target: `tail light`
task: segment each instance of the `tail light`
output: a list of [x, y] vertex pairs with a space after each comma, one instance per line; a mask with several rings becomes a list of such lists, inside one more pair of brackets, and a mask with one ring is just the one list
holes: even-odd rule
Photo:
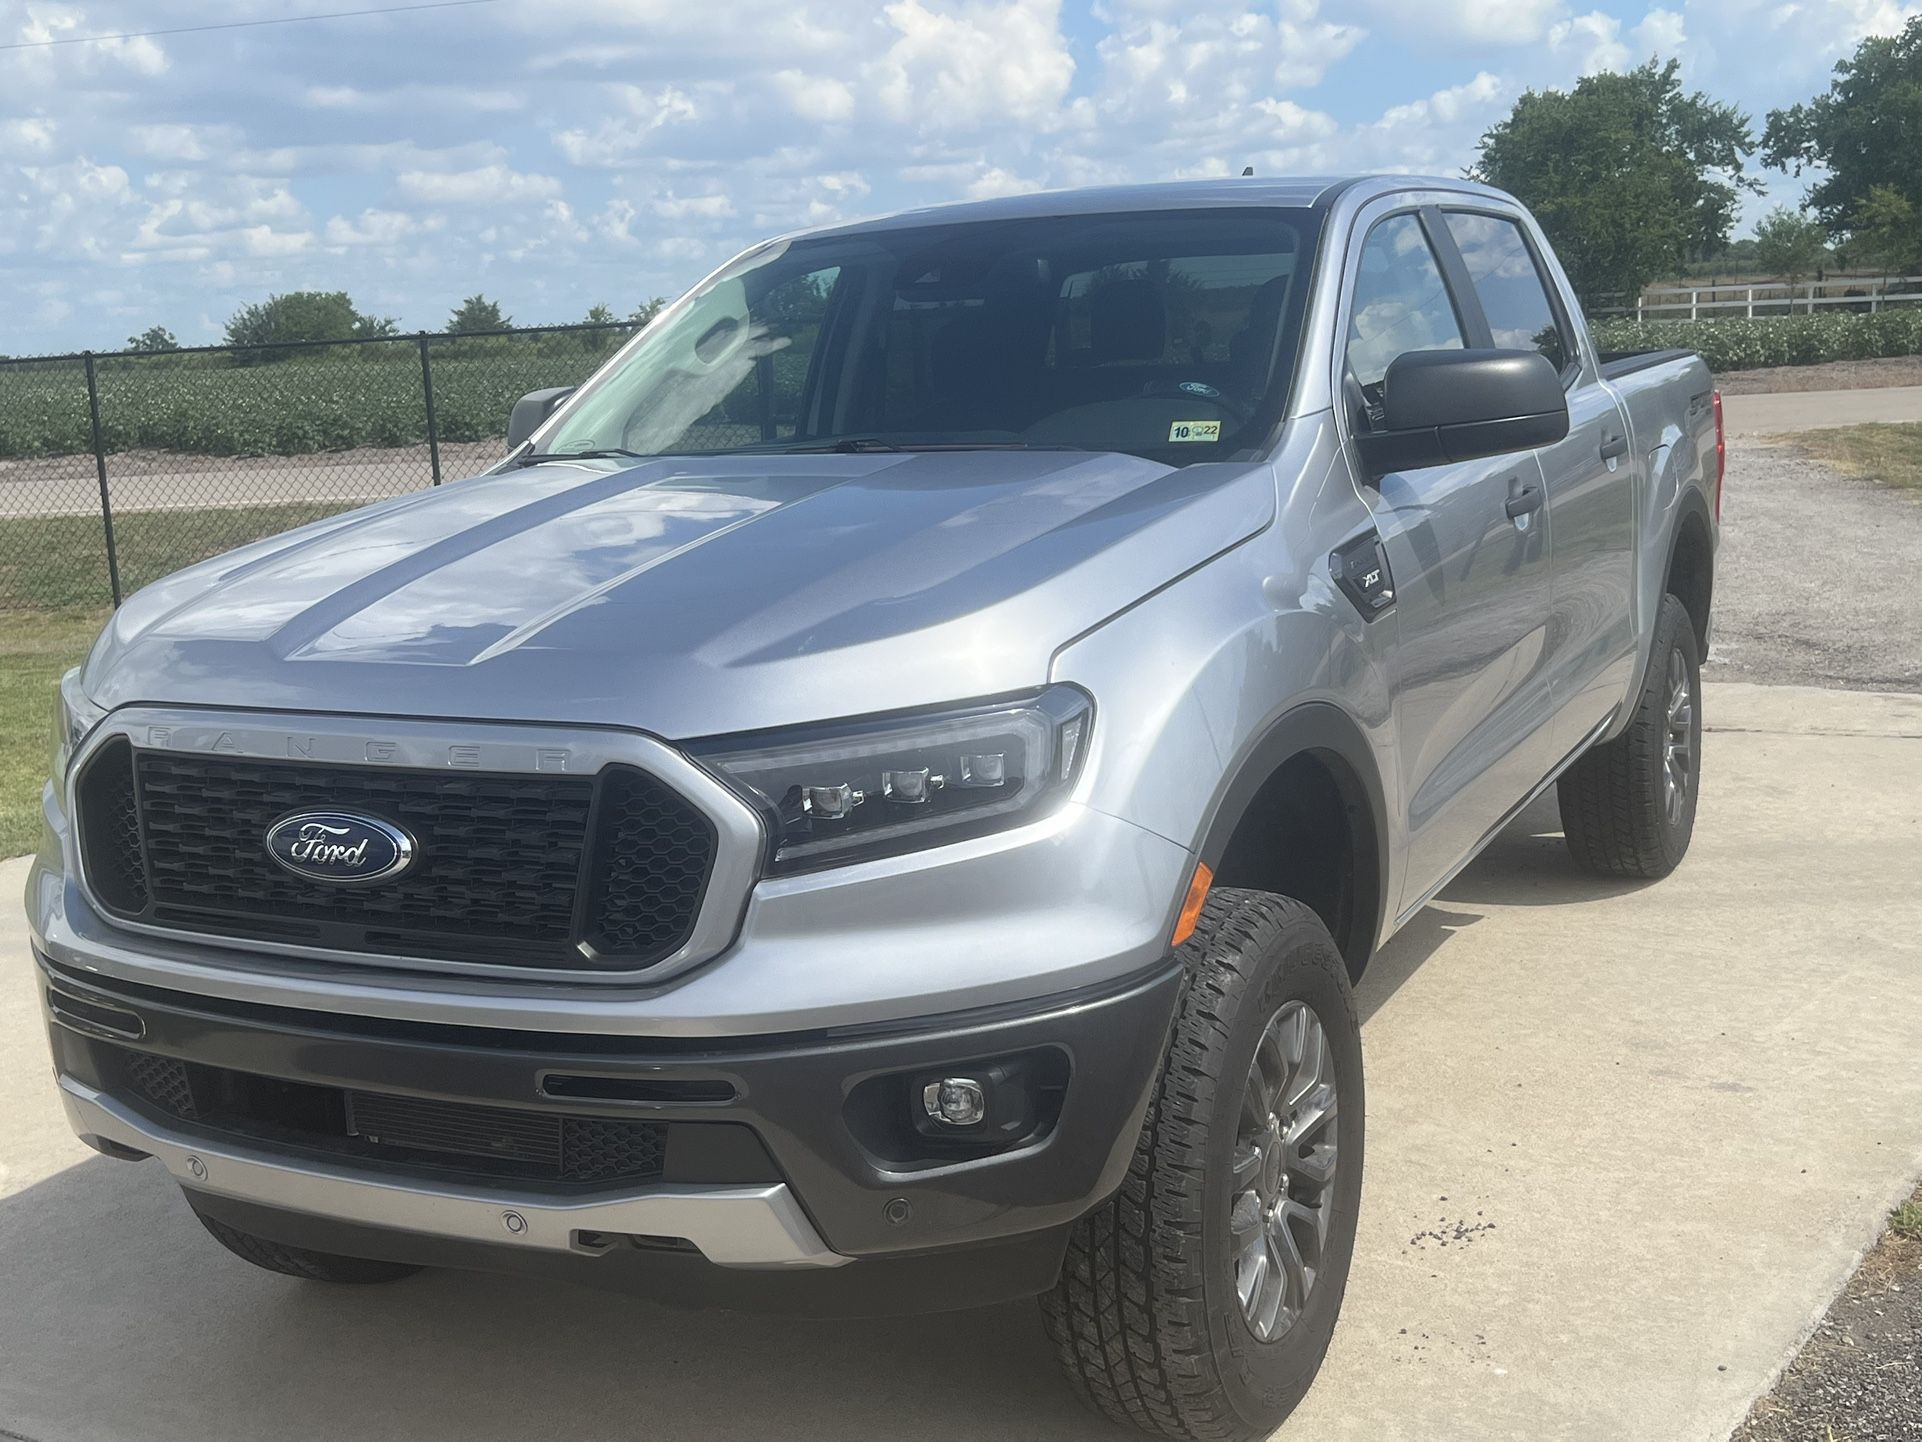
[[1726, 444], [1722, 393], [1718, 390], [1712, 393], [1712, 407], [1715, 431], [1716, 466], [1714, 511], [1717, 524], [1721, 523], [1723, 484], [1726, 468]]

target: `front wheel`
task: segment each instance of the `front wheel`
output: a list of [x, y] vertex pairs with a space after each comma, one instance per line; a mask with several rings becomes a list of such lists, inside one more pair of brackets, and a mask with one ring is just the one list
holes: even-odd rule
[[1319, 917], [1298, 902], [1261, 892], [1226, 889], [1211, 894], [1194, 937], [1182, 947], [1190, 966], [1169, 1049], [1127, 1178], [1117, 1196], [1078, 1224], [1057, 1288], [1042, 1299], [1045, 1323], [1071, 1381], [1092, 1405], [1112, 1419], [1175, 1439], [1251, 1438], [1273, 1430], [1304, 1397], [1329, 1346], [1352, 1258], [1362, 1171], [1364, 1100], [1359, 1029], [1345, 964]]

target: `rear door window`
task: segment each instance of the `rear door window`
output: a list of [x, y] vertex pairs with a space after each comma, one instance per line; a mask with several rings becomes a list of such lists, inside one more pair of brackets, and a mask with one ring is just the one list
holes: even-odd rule
[[1460, 253], [1492, 333], [1496, 348], [1536, 350], [1551, 360], [1558, 372], [1567, 370], [1573, 352], [1550, 304], [1548, 287], [1518, 225], [1511, 219], [1479, 213], [1447, 212], [1446, 219], [1450, 233]]

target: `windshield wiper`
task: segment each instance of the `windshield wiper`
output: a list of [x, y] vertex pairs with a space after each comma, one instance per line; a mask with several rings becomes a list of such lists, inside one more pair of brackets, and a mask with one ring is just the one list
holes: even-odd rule
[[530, 466], [555, 461], [625, 458], [652, 459], [648, 454], [617, 447], [590, 449], [573, 452], [542, 453], [531, 452], [517, 458], [515, 462], [516, 466]]

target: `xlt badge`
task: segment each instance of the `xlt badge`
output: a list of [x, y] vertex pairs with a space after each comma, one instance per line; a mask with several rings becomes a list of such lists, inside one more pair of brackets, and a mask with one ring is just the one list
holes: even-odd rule
[[1393, 606], [1395, 594], [1387, 561], [1377, 533], [1370, 531], [1346, 543], [1330, 555], [1331, 574], [1338, 587], [1360, 611], [1365, 620], [1371, 621]]

